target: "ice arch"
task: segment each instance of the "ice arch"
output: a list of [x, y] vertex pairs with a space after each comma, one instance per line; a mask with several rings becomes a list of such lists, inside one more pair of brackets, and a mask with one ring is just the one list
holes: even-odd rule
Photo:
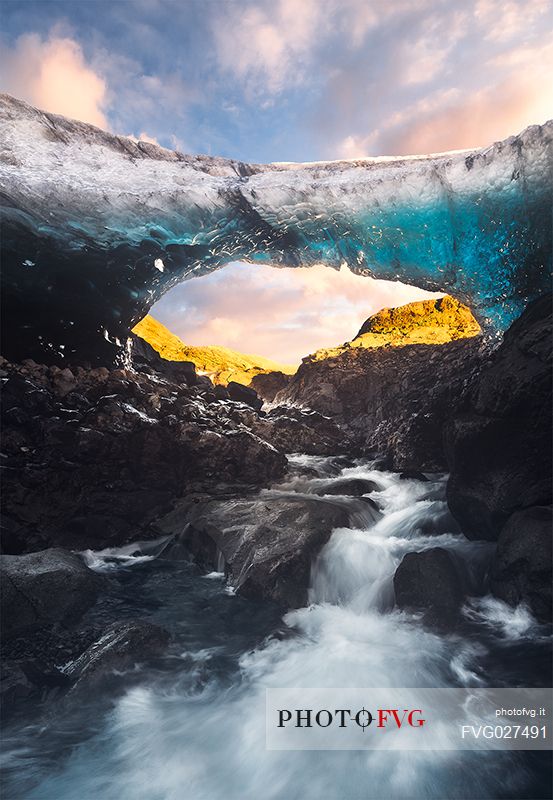
[[92, 126], [41, 112], [4, 94], [0, 101], [0, 178], [3, 201], [3, 351], [14, 357], [109, 360], [132, 326], [167, 289], [188, 277], [204, 274], [236, 259], [290, 266], [322, 263], [335, 268], [345, 262], [355, 272], [408, 283], [427, 289], [443, 289], [470, 303], [481, 320], [498, 329], [505, 327], [528, 300], [549, 289], [552, 254], [551, 210], [553, 122], [527, 128], [523, 133], [483, 149], [430, 156], [300, 164], [246, 164], [225, 159], [183, 155], [148, 144], [109, 134]]

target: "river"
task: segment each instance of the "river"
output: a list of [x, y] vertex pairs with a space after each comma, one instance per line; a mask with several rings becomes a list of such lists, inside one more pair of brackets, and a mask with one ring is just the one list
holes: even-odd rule
[[[202, 575], [189, 563], [157, 559], [151, 545], [84, 554], [90, 566], [111, 575], [117, 590], [90, 614], [97, 619], [144, 617], [169, 629], [173, 638], [168, 654], [126, 675], [115, 676], [110, 689], [69, 704], [40, 707], [7, 725], [4, 735], [4, 800], [254, 800], [452, 799], [549, 797], [549, 754], [510, 752], [402, 751], [278, 752], [265, 750], [265, 688], [270, 687], [467, 687], [548, 685], [550, 638], [524, 608], [512, 609], [484, 592], [491, 544], [468, 540], [457, 531], [445, 504], [445, 475], [433, 475], [428, 482], [402, 479], [368, 461], [336, 468], [336, 459], [293, 455], [295, 476], [267, 491], [274, 494], [308, 493], [346, 477], [367, 478], [378, 486], [371, 495], [382, 515], [353, 515], [354, 527], [336, 529], [313, 565], [308, 607], [285, 613], [268, 603], [254, 603], [235, 594], [220, 572]], [[454, 633], [440, 634], [424, 628], [418, 615], [394, 609], [392, 578], [405, 553], [438, 546], [452, 550], [465, 566], [472, 594], [464, 608], [462, 623]]]

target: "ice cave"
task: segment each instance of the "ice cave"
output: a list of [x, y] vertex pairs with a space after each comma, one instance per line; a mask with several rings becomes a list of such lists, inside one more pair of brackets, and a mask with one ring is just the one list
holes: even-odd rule
[[41, 112], [4, 94], [0, 102], [0, 177], [3, 205], [4, 269], [2, 279], [4, 341], [6, 356], [110, 363], [122, 349], [129, 330], [168, 289], [187, 278], [205, 274], [233, 260], [268, 263], [274, 266], [309, 266], [320, 262], [335, 269], [345, 264], [356, 273], [408, 283], [424, 289], [447, 291], [470, 304], [481, 323], [491, 331], [504, 330], [521, 312], [528, 301], [549, 289], [552, 257], [551, 203], [553, 122], [530, 127], [518, 135], [481, 149], [426, 156], [312, 163], [251, 164], [204, 156], [186, 156], [148, 143], [106, 133], [93, 126]]

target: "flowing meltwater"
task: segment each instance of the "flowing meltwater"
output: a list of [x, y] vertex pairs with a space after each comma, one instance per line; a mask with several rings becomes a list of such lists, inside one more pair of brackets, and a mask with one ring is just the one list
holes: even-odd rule
[[[156, 559], [157, 542], [84, 555], [92, 568], [109, 573], [118, 586], [113, 600], [120, 616], [142, 615], [172, 630], [173, 646], [168, 656], [118, 679], [116, 699], [96, 695], [41, 716], [39, 721], [19, 720], [5, 736], [5, 766], [8, 778], [4, 797], [43, 800], [220, 800], [278, 799], [354, 800], [358, 798], [547, 798], [547, 753], [444, 751], [269, 751], [265, 749], [265, 688], [306, 687], [473, 687], [529, 685], [527, 673], [547, 685], [547, 636], [524, 608], [512, 609], [482, 592], [491, 544], [466, 540], [457, 530], [445, 503], [445, 476], [435, 474], [430, 481], [400, 480], [398, 475], [376, 469], [371, 461], [340, 468], [338, 459], [298, 456], [290, 458], [294, 477], [268, 491], [274, 494], [313, 493], [345, 477], [365, 477], [378, 485], [371, 497], [381, 509], [377, 519], [369, 503], [364, 514], [359, 499], [335, 497], [331, 500], [351, 504], [353, 527], [336, 529], [313, 565], [309, 606], [281, 616], [270, 604], [255, 604], [233, 593], [219, 572], [201, 576], [191, 564]], [[474, 596], [464, 609], [463, 622], [455, 634], [440, 635], [423, 628], [419, 616], [394, 609], [392, 578], [404, 554], [438, 546], [452, 550], [465, 565]], [[93, 612], [109, 615], [110, 607]]]

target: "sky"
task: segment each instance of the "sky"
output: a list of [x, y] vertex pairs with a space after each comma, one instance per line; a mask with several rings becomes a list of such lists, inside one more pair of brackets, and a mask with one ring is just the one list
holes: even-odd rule
[[[113, 132], [140, 138], [185, 152], [226, 156], [252, 162], [313, 160], [435, 152], [486, 145], [553, 117], [553, 1], [547, 0], [111, 0], [2, 0], [0, 7], [0, 88], [39, 107], [92, 123]], [[236, 278], [234, 266], [211, 279], [217, 291], [191, 289], [193, 282], [182, 284], [163, 299], [162, 313], [176, 319], [176, 309], [191, 313], [183, 298], [194, 292], [194, 319], [219, 314], [220, 297]], [[247, 280], [240, 271], [245, 303], [233, 325], [202, 327], [206, 334], [236, 337], [245, 309], [255, 307], [265, 284], [251, 266]], [[306, 332], [312, 324], [313, 292], [306, 289], [303, 276], [276, 269], [270, 283], [276, 300], [296, 286], [297, 299], [304, 297]], [[344, 271], [331, 285], [343, 324], [338, 340], [348, 339], [357, 311], [350, 294], [351, 280]], [[366, 307], [394, 302], [390, 287], [372, 282]], [[254, 337], [250, 330], [234, 346], [225, 341], [212, 342], [251, 351]], [[319, 317], [318, 328], [331, 330], [335, 323]], [[398, 301], [405, 301], [405, 288], [394, 286]], [[184, 334], [191, 335], [189, 322], [180, 322]]]
[[384, 307], [440, 296], [403, 284], [377, 280], [357, 275], [344, 266], [339, 272], [321, 265], [309, 268], [278, 268], [234, 262], [206, 276], [189, 280], [169, 292], [152, 308], [151, 313], [184, 341], [193, 345], [220, 344], [244, 352], [263, 355], [285, 364], [297, 364], [305, 356], [322, 347], [331, 347], [353, 338], [367, 317]]

